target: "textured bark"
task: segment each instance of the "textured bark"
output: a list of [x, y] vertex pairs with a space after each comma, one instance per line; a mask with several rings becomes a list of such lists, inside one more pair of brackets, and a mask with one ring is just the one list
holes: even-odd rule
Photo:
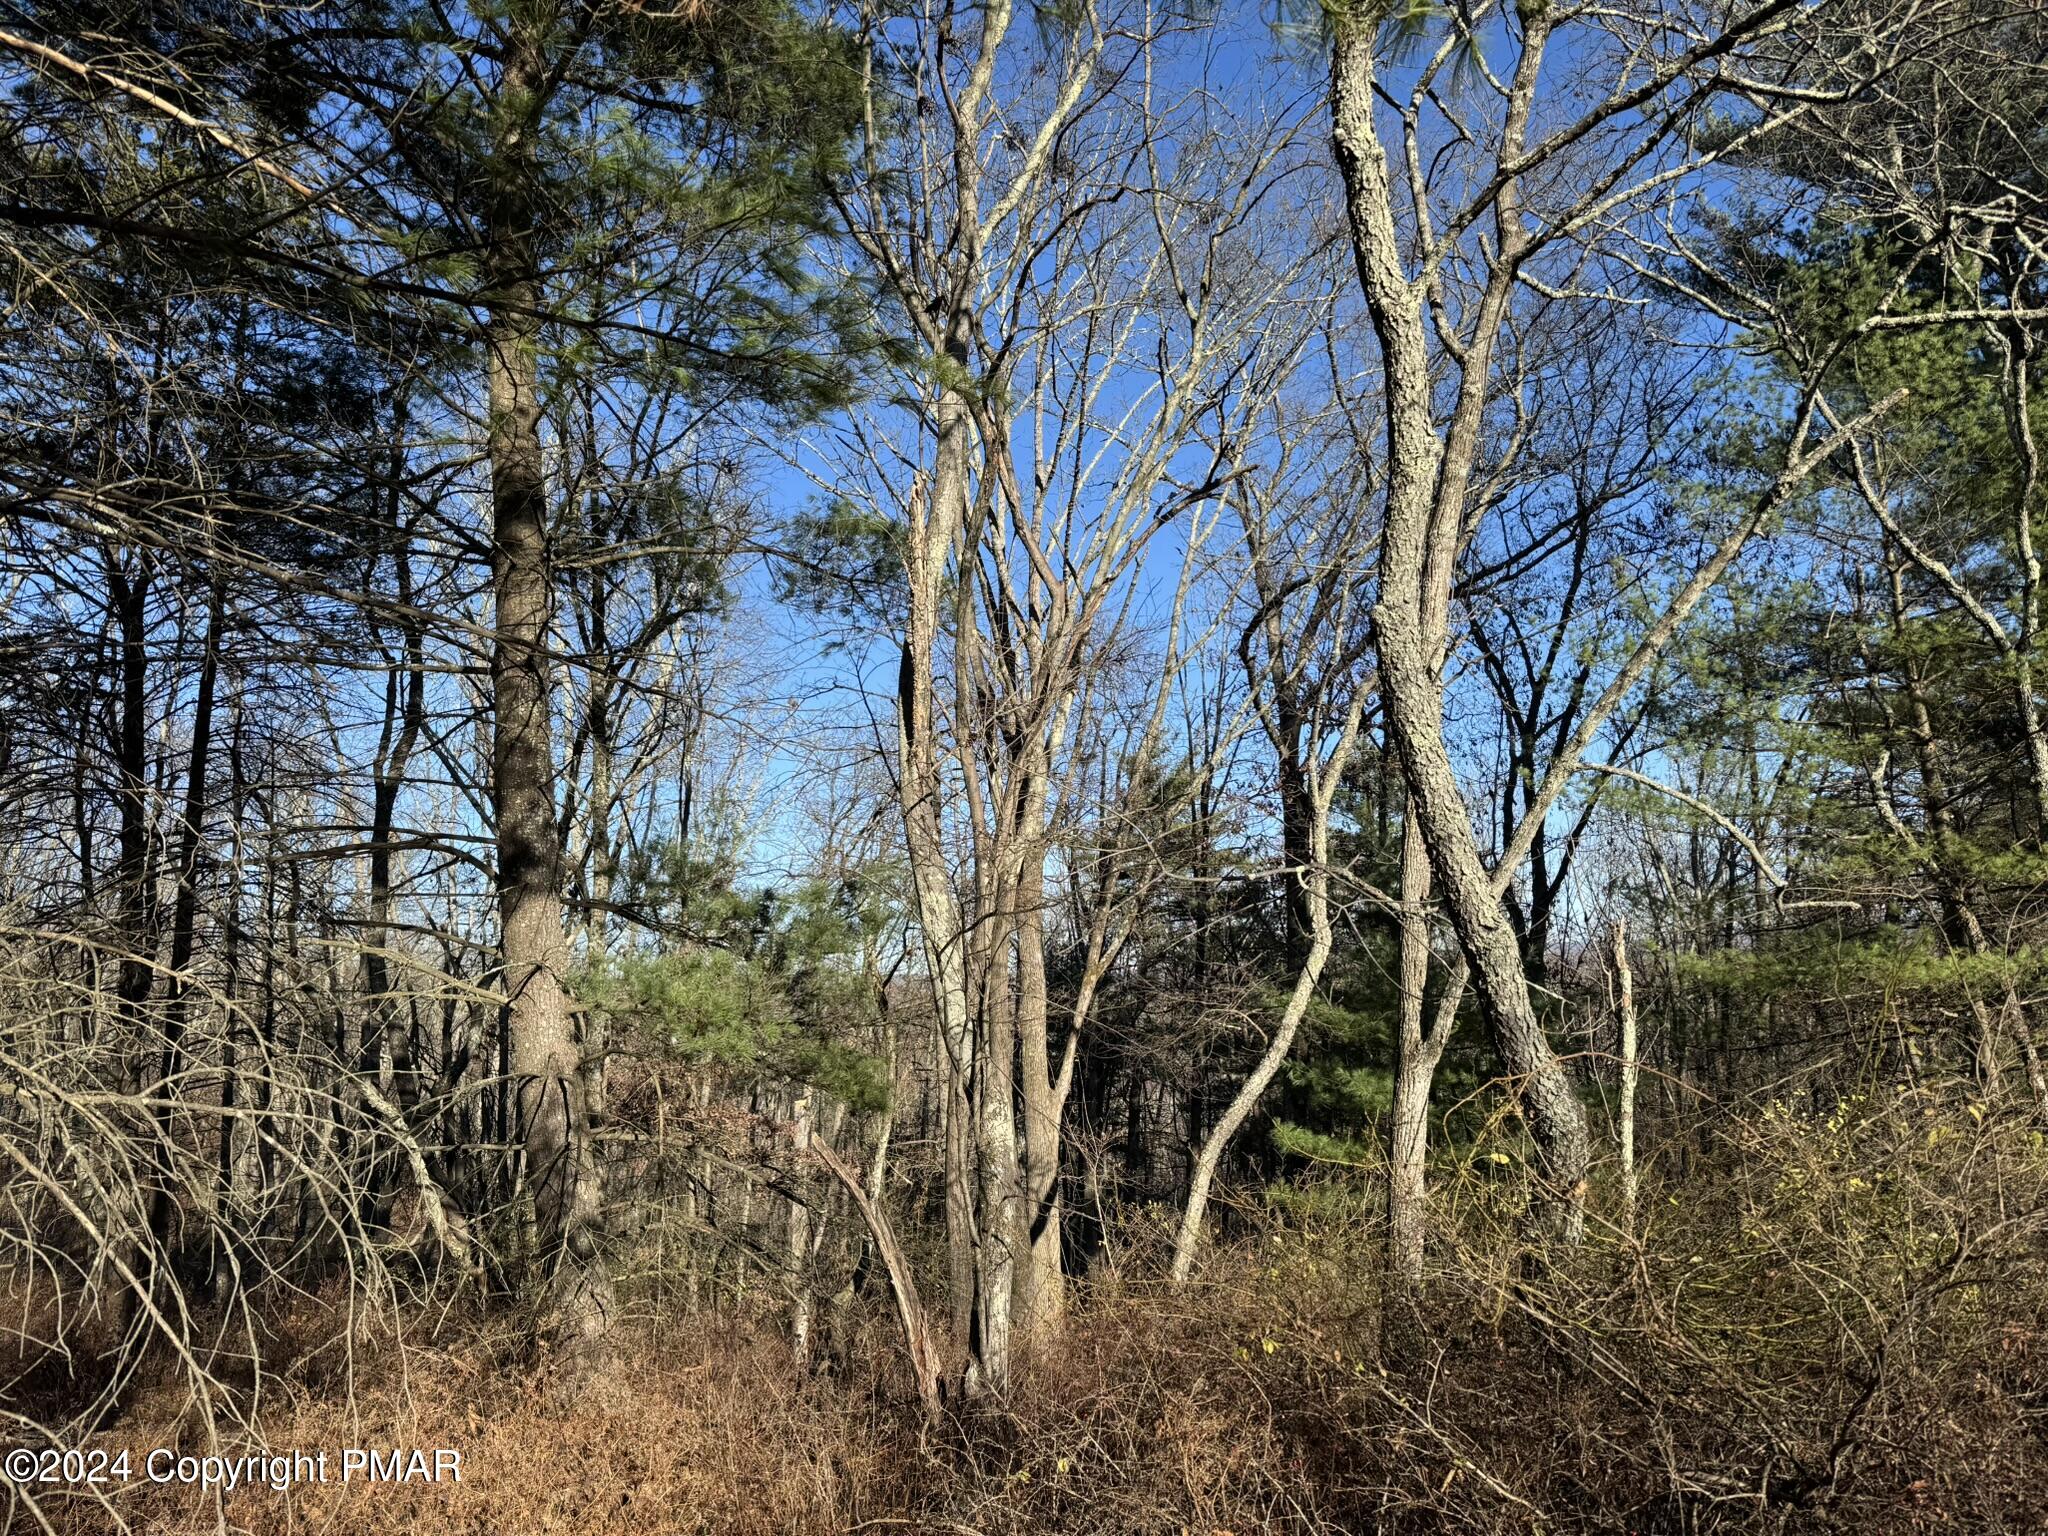
[[493, 152], [485, 261], [487, 315], [484, 332], [493, 528], [492, 776], [509, 1056], [539, 1261], [543, 1269], [542, 1328], [577, 1373], [591, 1365], [609, 1326], [614, 1301], [602, 1254], [599, 1174], [585, 1102], [578, 1011], [563, 981], [571, 959], [563, 922], [560, 846], [552, 790], [552, 739], [547, 651], [551, 609], [538, 358], [541, 285], [534, 245], [537, 119], [548, 75], [532, 22], [516, 21], [507, 27], [502, 75], [493, 103]]
[[1466, 955], [1475, 989], [1498, 1054], [1513, 1078], [1538, 1154], [1538, 1174], [1559, 1235], [1572, 1242], [1581, 1236], [1589, 1147], [1583, 1110], [1542, 1028], [1531, 999], [1518, 942], [1480, 856], [1441, 734], [1440, 701], [1426, 673], [1412, 695], [1407, 686], [1416, 681], [1403, 637], [1382, 622], [1381, 658], [1387, 711], [1411, 777], [1411, 799], [1445, 891], [1447, 913]]
[[[1432, 592], [1446, 588], [1463, 526], [1464, 506], [1484, 405], [1492, 347], [1512, 289], [1520, 220], [1509, 189], [1495, 199], [1499, 248], [1463, 360], [1465, 378], [1447, 431], [1439, 438], [1420, 291], [1403, 269], [1386, 156], [1373, 122], [1373, 27], [1353, 21], [1337, 25], [1332, 60], [1333, 143], [1345, 187], [1355, 261], [1382, 356], [1388, 445], [1386, 522], [1381, 550], [1381, 591], [1373, 613], [1383, 703], [1408, 788], [1410, 811], [1422, 831], [1450, 921], [1459, 940], [1497, 1053], [1511, 1074], [1538, 1153], [1538, 1178], [1558, 1234], [1571, 1241], [1581, 1236], [1589, 1148], [1584, 1113], [1533, 1008], [1518, 940], [1478, 848], [1442, 731], [1443, 700]], [[1547, 25], [1540, 16], [1529, 19], [1504, 125], [1504, 158], [1519, 152]]]

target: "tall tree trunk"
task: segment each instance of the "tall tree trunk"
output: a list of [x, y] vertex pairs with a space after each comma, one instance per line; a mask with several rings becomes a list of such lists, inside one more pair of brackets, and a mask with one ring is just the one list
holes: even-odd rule
[[1016, 1130], [1016, 1015], [1007, 964], [1007, 945], [997, 945], [981, 962], [984, 1045], [978, 1054], [975, 1087], [978, 1170], [978, 1219], [976, 1227], [976, 1302], [972, 1354], [965, 1383], [970, 1396], [1004, 1391], [1010, 1376], [1018, 1254], [1024, 1231], [1021, 1171]]
[[943, 1199], [948, 1251], [949, 1319], [954, 1339], [965, 1345], [972, 1333], [976, 1283], [975, 1240], [974, 1129], [968, 1089], [971, 1055], [963, 1068], [948, 1052], [942, 1066], [944, 1153]]
[[[408, 1023], [393, 994], [387, 955], [393, 936], [393, 840], [397, 807], [411, 757], [425, 725], [424, 674], [424, 637], [420, 623], [411, 614], [413, 599], [410, 535], [399, 525], [397, 488], [403, 467], [399, 451], [394, 447], [388, 528], [395, 541], [396, 592], [402, 610], [400, 665], [386, 672], [384, 714], [372, 767], [372, 807], [368, 861], [368, 907], [362, 963], [364, 984], [374, 1028], [367, 1029], [362, 1052], [367, 1070], [381, 1076], [387, 1063], [391, 1081], [380, 1087], [409, 1116], [420, 1097]], [[403, 436], [404, 417], [402, 411], [392, 425], [395, 439]]]
[[[811, 1280], [810, 1246], [812, 1226], [808, 1182], [799, 1178], [797, 1190], [788, 1201], [786, 1253], [792, 1288], [790, 1331], [792, 1353], [799, 1367], [808, 1367], [811, 1356], [814, 1303]], [[810, 1092], [800, 1086], [792, 1117], [792, 1134], [799, 1149], [812, 1148], [814, 1118]]]
[[614, 1300], [602, 1253], [599, 1171], [585, 1102], [578, 1011], [564, 983], [571, 956], [563, 924], [560, 849], [552, 790], [551, 702], [546, 651], [551, 617], [539, 372], [541, 284], [536, 254], [536, 141], [548, 74], [533, 20], [517, 7], [505, 33], [502, 73], [493, 102], [493, 152], [485, 261], [487, 296], [484, 344], [488, 391], [494, 597], [492, 759], [508, 1053], [539, 1261], [545, 1275], [542, 1323], [576, 1374], [591, 1364], [608, 1328]]
[[222, 591], [217, 579], [210, 587], [200, 670], [197, 682], [186, 781], [186, 794], [174, 864], [176, 882], [171, 931], [171, 1000], [167, 1016], [161, 1077], [168, 1078], [176, 1072], [190, 993], [186, 972], [196, 952], [199, 866], [203, 853], [203, 827], [219, 665], [220, 632], [224, 616]]
[[[155, 872], [152, 852], [147, 761], [147, 679], [148, 671], [147, 602], [155, 570], [150, 555], [143, 551], [132, 574], [121, 565], [118, 551], [107, 553], [110, 596], [119, 633], [119, 711], [114, 741], [119, 778], [116, 883], [119, 907], [117, 934], [124, 953], [118, 970], [117, 997], [131, 1027], [139, 1026], [140, 1010], [153, 988], [155, 944]], [[138, 1077], [146, 1070], [139, 1055], [134, 1065]]]
[[[1336, 24], [1331, 71], [1334, 146], [1346, 189], [1355, 261], [1382, 356], [1388, 429], [1387, 501], [1380, 561], [1381, 590], [1373, 612], [1383, 703], [1407, 784], [1410, 808], [1425, 838], [1449, 919], [1463, 949], [1497, 1054], [1515, 1082], [1521, 1108], [1537, 1148], [1541, 1191], [1557, 1235], [1574, 1242], [1583, 1234], [1583, 1202], [1590, 1152], [1584, 1113], [1534, 1009], [1517, 936], [1480, 854], [1443, 734], [1443, 695], [1436, 618], [1461, 538], [1465, 501], [1484, 406], [1492, 347], [1513, 289], [1513, 266], [1521, 235], [1510, 183], [1497, 197], [1501, 241], [1462, 365], [1466, 373], [1447, 437], [1438, 438], [1435, 416], [1436, 391], [1421, 307], [1421, 291], [1403, 269], [1388, 162], [1373, 122], [1375, 23], [1349, 16]], [[1507, 157], [1520, 150], [1547, 23], [1538, 11], [1525, 24], [1524, 48], [1504, 126]]]
[[[617, 856], [610, 824], [617, 792], [614, 783], [615, 747], [609, 677], [593, 683], [590, 727], [591, 774], [586, 814], [589, 831], [589, 863], [586, 886], [589, 902], [584, 924], [586, 966], [596, 969], [606, 957], [609, 913], [617, 872]], [[602, 1023], [586, 1017], [584, 1088], [589, 1114], [600, 1124], [609, 1116], [606, 1098], [608, 1046]]]
[[1391, 519], [1383, 550], [1383, 595], [1375, 610], [1384, 703], [1409, 784], [1410, 801], [1444, 891], [1447, 914], [1465, 952], [1480, 1003], [1500, 1059], [1514, 1079], [1523, 1113], [1538, 1149], [1540, 1181], [1559, 1236], [1576, 1242], [1583, 1232], [1583, 1202], [1590, 1152], [1583, 1110], [1545, 1033], [1533, 1004], [1517, 938], [1490, 875], [1482, 863], [1442, 733], [1442, 686], [1425, 659], [1411, 574], [1420, 572], [1419, 524]]
[[[974, 1007], [977, 992], [985, 998], [989, 967], [977, 964], [952, 877], [940, 809], [946, 789], [936, 738], [934, 665], [947, 561], [966, 519], [971, 497], [973, 426], [969, 404], [955, 390], [945, 389], [935, 407], [938, 441], [928, 495], [922, 487], [911, 496], [906, 552], [908, 609], [898, 689], [898, 790], [914, 899], [949, 1078], [947, 1221], [955, 1287], [954, 1317], [967, 1325], [970, 1353], [964, 1380], [973, 1392], [1000, 1392], [1007, 1386], [1009, 1315], [1017, 1192], [1012, 1073], [1014, 1036], [1003, 1049], [977, 1040], [977, 1026], [992, 1023], [996, 1010]], [[948, 338], [949, 360], [963, 369], [968, 361], [967, 315], [961, 311]]]

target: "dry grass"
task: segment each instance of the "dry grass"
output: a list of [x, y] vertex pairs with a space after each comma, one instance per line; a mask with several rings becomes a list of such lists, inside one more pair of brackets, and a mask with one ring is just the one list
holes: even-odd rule
[[[1825, 1119], [1772, 1110], [1724, 1122], [1683, 1188], [1648, 1187], [1643, 1240], [1599, 1228], [1583, 1255], [1539, 1271], [1517, 1252], [1510, 1190], [1448, 1188], [1428, 1308], [1394, 1360], [1379, 1353], [1376, 1237], [1356, 1189], [1322, 1204], [1349, 1217], [1246, 1214], [1184, 1292], [1153, 1281], [1144, 1222], [1120, 1244], [1127, 1279], [1101, 1274], [1082, 1293], [1057, 1347], [1030, 1362], [1004, 1410], [924, 1426], [881, 1303], [838, 1340], [844, 1375], [799, 1371], [768, 1315], [633, 1331], [621, 1339], [619, 1369], [566, 1405], [516, 1354], [514, 1319], [455, 1311], [396, 1340], [388, 1316], [342, 1332], [345, 1296], [333, 1293], [274, 1320], [269, 1386], [254, 1414], [269, 1447], [450, 1446], [464, 1453], [460, 1486], [243, 1491], [218, 1507], [185, 1490], [130, 1495], [119, 1508], [135, 1529], [178, 1536], [225, 1529], [349, 1536], [804, 1536], [858, 1532], [970, 1532], [985, 1536], [1335, 1536], [1339, 1533], [2015, 1533], [2048, 1531], [2048, 1151], [2027, 1119], [1904, 1095], [1850, 1100]], [[140, 1391], [107, 1441], [143, 1447], [181, 1432], [173, 1369], [158, 1395]], [[111, 1525], [105, 1511], [73, 1505], [58, 1524], [96, 1536]]]

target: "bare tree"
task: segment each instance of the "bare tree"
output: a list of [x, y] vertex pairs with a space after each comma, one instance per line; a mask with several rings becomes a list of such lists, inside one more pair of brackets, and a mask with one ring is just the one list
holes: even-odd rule
[[[1133, 848], [1116, 836], [1081, 863], [1096, 894], [1081, 932], [1080, 982], [1058, 1020], [1046, 977], [1046, 875], [1079, 761], [1107, 761], [1095, 737], [1115, 717], [1102, 666], [1122, 650], [1153, 546], [1177, 541], [1180, 570], [1126, 749], [1133, 793], [1163, 747], [1172, 682], [1190, 648], [1188, 603], [1231, 460], [1230, 443], [1279, 377], [1271, 361], [1300, 343], [1259, 329], [1299, 268], [1301, 243], [1254, 233], [1277, 189], [1301, 167], [1288, 120], [1234, 121], [1202, 92], [1163, 84], [1170, 33], [1155, 16], [1084, 11], [1069, 28], [1012, 38], [1010, 6], [982, 8], [970, 52], [950, 46], [965, 12], [861, 25], [872, 57], [870, 124], [901, 112], [916, 130], [894, 144], [871, 129], [864, 170], [838, 197], [848, 240], [882, 284], [920, 353], [903, 430], [879, 415], [848, 433], [867, 511], [890, 529], [904, 571], [895, 758], [912, 887], [950, 1073], [947, 1192], [955, 1318], [971, 1332], [969, 1384], [999, 1391], [1009, 1376], [1013, 1317], [1041, 1337], [1062, 1312], [1060, 1180], [1064, 1110], [1092, 998], [1127, 934]], [[1236, 130], [1250, 145], [1228, 175], [1207, 151]], [[882, 60], [912, 65], [896, 93]], [[1160, 147], [1172, 135], [1186, 140], [1170, 161]], [[1107, 381], [1144, 379], [1126, 395]]]
[[1364, 648], [1358, 577], [1375, 543], [1373, 477], [1356, 475], [1356, 457], [1342, 452], [1315, 499], [1299, 497], [1304, 462], [1315, 455], [1295, 424], [1283, 422], [1276, 431], [1275, 458], [1268, 474], [1244, 480], [1239, 503], [1253, 602], [1238, 648], [1252, 703], [1276, 761], [1290, 941], [1287, 954], [1294, 978], [1262, 1053], [1209, 1129], [1193, 1159], [1169, 1272], [1176, 1285], [1188, 1279], [1196, 1255], [1209, 1196], [1226, 1151], [1281, 1069], [1317, 991], [1334, 945], [1332, 886], [1344, 877], [1330, 862], [1332, 806], [1362, 739], [1373, 680], [1359, 674]]
[[[1463, 546], [1485, 421], [1495, 399], [1504, 346], [1521, 295], [1584, 292], [1604, 303], [1601, 238], [1691, 171], [1755, 142], [1856, 86], [1836, 79], [1810, 93], [1785, 92], [1749, 74], [1751, 55], [1778, 43], [1777, 6], [1766, 4], [1731, 19], [1624, 18], [1565, 6], [1453, 17], [1401, 96], [1381, 76], [1382, 13], [1348, 6], [1332, 18], [1330, 97], [1336, 161], [1344, 184], [1356, 270], [1380, 353], [1387, 440], [1387, 514], [1374, 619], [1385, 708], [1414, 813], [1498, 1054], [1511, 1076], [1537, 1147], [1544, 1201], [1563, 1237], [1579, 1236], [1590, 1149], [1584, 1114], [1531, 1001], [1522, 955], [1501, 897], [1589, 745], [1665, 644], [1769, 515], [1843, 438], [1811, 439], [1828, 354], [1809, 377], [1778, 476], [1640, 635], [1627, 660], [1555, 753], [1494, 869], [1486, 868], [1443, 731], [1446, 600]], [[1434, 85], [1458, 59], [1473, 61], [1488, 114], [1483, 136], [1463, 128], [1460, 154], [1434, 155], [1427, 146], [1445, 119]], [[1726, 95], [1747, 109], [1739, 127], [1709, 150], [1687, 144], [1682, 133], [1698, 112]], [[1553, 45], [1573, 47], [1585, 61], [1564, 86], [1545, 65]], [[1480, 25], [1501, 27], [1504, 63], [1497, 68], [1481, 41]], [[1881, 33], [1873, 70], [1903, 43], [1895, 31]], [[1442, 368], [1456, 381], [1448, 393], [1436, 382]]]

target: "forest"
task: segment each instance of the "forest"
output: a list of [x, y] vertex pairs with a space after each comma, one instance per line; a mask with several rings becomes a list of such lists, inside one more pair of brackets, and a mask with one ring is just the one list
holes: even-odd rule
[[2048, 1532], [2048, 425], [2048, 7], [2023, 0], [0, 0], [0, 1529], [60, 1536], [1250, 1536]]

